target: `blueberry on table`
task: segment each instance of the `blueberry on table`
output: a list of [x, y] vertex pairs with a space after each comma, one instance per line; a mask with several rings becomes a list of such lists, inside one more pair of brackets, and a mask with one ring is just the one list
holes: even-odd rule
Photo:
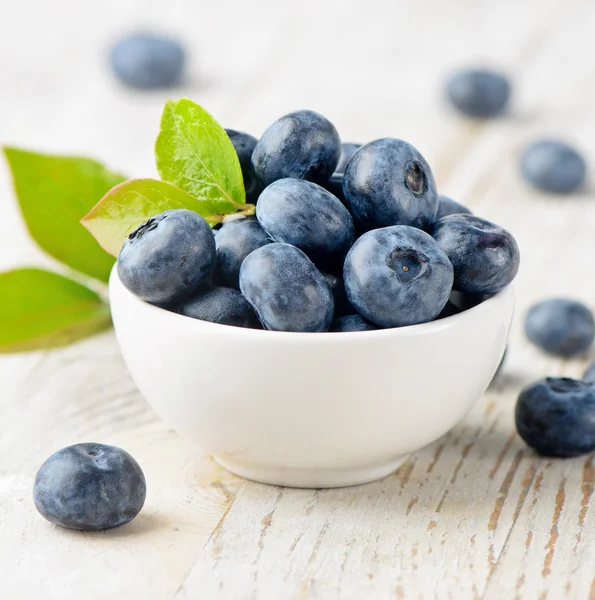
[[336, 197], [322, 187], [311, 182], [295, 179], [285, 178], [272, 183], [261, 194], [256, 205], [256, 216], [261, 226], [275, 241], [291, 244], [301, 249], [316, 263], [323, 263], [343, 258], [353, 243], [354, 231], [353, 221], [347, 209]]
[[359, 314], [380, 327], [396, 327], [426, 322], [435, 319], [441, 312], [449, 299], [453, 282], [453, 268], [447, 256], [430, 235], [418, 229], [407, 226], [393, 226], [368, 232], [358, 239], [347, 255], [344, 266], [344, 279], [348, 297]]
[[432, 235], [454, 266], [454, 290], [476, 294], [495, 294], [511, 283], [518, 271], [520, 259], [518, 246], [513, 236], [506, 230], [484, 219], [466, 214], [457, 214], [444, 217], [436, 222], [432, 230]]
[[66, 447], [58, 451], [48, 458], [39, 470], [34, 483], [34, 501], [37, 509], [43, 517], [54, 524], [69, 528], [83, 530], [97, 530], [115, 527], [131, 521], [142, 509], [146, 495], [146, 484], [142, 470], [133, 457], [118, 447], [94, 443], [83, 443]]
[[279, 119], [266, 130], [257, 144], [252, 155], [252, 163], [256, 174], [266, 186], [279, 179], [288, 178], [302, 179], [322, 184], [327, 182], [338, 164], [341, 154], [341, 141], [337, 131], [330, 121], [314, 111], [301, 110], [287, 115]]
[[332, 272], [321, 272], [329, 285], [333, 295], [335, 311], [335, 319], [345, 315], [350, 315], [356, 312], [348, 299], [344, 284], [342, 272], [339, 274]]
[[522, 176], [529, 184], [542, 191], [550, 193], [565, 194], [577, 191], [584, 185], [587, 169], [585, 160], [574, 148], [561, 140], [538, 140], [525, 148], [520, 159], [520, 168]]
[[595, 450], [595, 388], [592, 384], [567, 378], [547, 378], [538, 381], [524, 389], [518, 397], [515, 413], [516, 426], [519, 434], [526, 443], [542, 455], [562, 458], [579, 456]]
[[282, 243], [272, 243], [255, 250], [244, 260], [240, 272], [240, 290], [255, 310], [265, 328], [271, 330], [301, 332], [323, 332], [329, 330], [334, 314], [334, 309], [332, 292], [325, 278], [303, 252], [294, 246]]
[[438, 197], [438, 211], [436, 217], [436, 221], [443, 217], [448, 216], [454, 214], [472, 214], [470, 210], [461, 204], [457, 202], [446, 196], [440, 195]]
[[110, 62], [115, 75], [126, 85], [134, 88], [145, 89], [154, 89], [171, 87], [179, 83], [182, 75], [185, 59], [185, 52], [183, 47], [177, 40], [159, 35], [147, 33], [131, 35], [121, 38], [112, 48], [110, 54]]
[[236, 151], [239, 160], [243, 178], [246, 195], [246, 202], [255, 204], [262, 189], [262, 185], [256, 176], [253, 169], [251, 161], [252, 154], [258, 140], [249, 134], [231, 129], [225, 129]]
[[357, 332], [374, 330], [379, 329], [373, 324], [359, 314], [351, 314], [340, 317], [333, 322], [329, 331], [332, 332]]
[[225, 222], [215, 237], [216, 251], [216, 259], [214, 275], [214, 282], [221, 286], [239, 289], [239, 273], [242, 262], [251, 252], [266, 244], [271, 243], [271, 239], [255, 218], [246, 218]]
[[582, 380], [586, 382], [591, 384], [595, 383], [595, 362], [591, 362], [588, 366], [583, 375]]
[[401, 140], [389, 138], [384, 138], [372, 142], [361, 147], [353, 156], [346, 166], [343, 183], [343, 190], [347, 206], [356, 220], [367, 230], [396, 225], [408, 225], [425, 229], [434, 222], [438, 208], [438, 198], [433, 175], [429, 166], [423, 157], [413, 146]]
[[484, 69], [464, 69], [453, 74], [446, 83], [446, 94], [449, 101], [458, 111], [467, 116], [485, 118], [493, 117], [502, 113], [508, 104], [511, 91], [511, 85], [505, 76], [497, 72]]
[[595, 324], [593, 315], [590, 309], [580, 302], [572, 299], [555, 298], [544, 300], [532, 306], [526, 314], [524, 325], [525, 334], [530, 341], [543, 350], [553, 355], [564, 357], [569, 357], [586, 351], [591, 345], [595, 337]]
[[185, 209], [173, 209], [162, 213], [148, 220], [128, 236], [119, 255], [117, 264], [119, 279], [128, 290], [143, 300], [157, 304], [167, 304], [177, 301], [198, 287], [210, 281], [215, 261], [215, 238], [208, 223], [196, 213]]
[[198, 290], [183, 300], [178, 309], [179, 313], [185, 316], [204, 321], [225, 325], [255, 329], [263, 329], [254, 311], [248, 302], [239, 291], [229, 288], [215, 287]]

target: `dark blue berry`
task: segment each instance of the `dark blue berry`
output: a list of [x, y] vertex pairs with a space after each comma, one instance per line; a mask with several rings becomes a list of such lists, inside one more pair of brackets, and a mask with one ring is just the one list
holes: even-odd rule
[[454, 214], [471, 214], [471, 212], [468, 208], [446, 196], [440, 195], [438, 198], [439, 205], [438, 206], [438, 211], [436, 216], [436, 220], [440, 219], [443, 217], [448, 216]]
[[394, 225], [408, 225], [425, 229], [434, 222], [438, 208], [438, 200], [434, 179], [429, 166], [421, 154], [411, 145], [403, 141], [390, 138], [384, 138], [362, 146], [353, 156], [347, 165], [344, 176], [343, 189], [347, 205], [355, 219], [367, 230]]
[[249, 134], [231, 129], [225, 129], [236, 151], [241, 167], [246, 195], [246, 202], [255, 204], [259, 195], [263, 188], [261, 183], [256, 176], [253, 169], [251, 161], [252, 154], [258, 140]]
[[486, 118], [496, 116], [503, 112], [508, 103], [511, 91], [510, 83], [504, 75], [493, 71], [482, 69], [466, 69], [454, 73], [447, 82], [446, 91], [447, 96], [454, 107], [467, 116]]
[[374, 330], [378, 329], [375, 325], [367, 320], [359, 314], [353, 314], [340, 317], [333, 322], [329, 331], [332, 332], [357, 332]]
[[587, 169], [585, 160], [575, 149], [566, 143], [558, 140], [540, 140], [531, 144], [523, 151], [520, 161], [521, 174], [526, 181], [538, 189], [547, 193], [567, 194], [577, 191], [584, 185]]
[[252, 251], [272, 241], [255, 218], [248, 218], [230, 221], [224, 224], [215, 237], [216, 251], [216, 260], [214, 276], [214, 282], [221, 286], [239, 289], [239, 273], [242, 262]]
[[595, 387], [591, 384], [567, 378], [547, 378], [538, 381], [524, 389], [518, 397], [515, 414], [516, 426], [519, 434], [527, 444], [533, 448], [541, 455], [565, 458], [579, 456], [595, 450]]
[[127, 289], [145, 301], [157, 304], [168, 304], [180, 299], [198, 287], [210, 281], [215, 260], [215, 239], [208, 223], [196, 213], [185, 209], [173, 209], [151, 218], [127, 237], [118, 258], [118, 274], [121, 281]]
[[254, 311], [246, 299], [237, 290], [221, 287], [215, 287], [196, 291], [179, 305], [180, 314], [189, 317], [218, 324], [256, 329], [261, 329], [262, 327]]
[[301, 249], [316, 263], [323, 263], [343, 258], [353, 243], [354, 230], [352, 220], [348, 211], [338, 199], [325, 189], [311, 182], [288, 178], [276, 181], [267, 187], [260, 196], [256, 208], [256, 215], [261, 226], [275, 241], [291, 244]]
[[338, 164], [341, 154], [341, 142], [337, 130], [325, 117], [312, 111], [303, 110], [286, 115], [274, 123], [266, 130], [254, 149], [252, 160], [255, 173], [266, 186], [279, 179], [286, 178], [298, 178], [323, 184], [327, 182]]
[[111, 49], [110, 58], [111, 67], [118, 78], [125, 84], [133, 88], [146, 89], [153, 89], [170, 87], [180, 83], [185, 60], [185, 54], [183, 46], [177, 40], [154, 34], [136, 34], [127, 36], [118, 41]]
[[571, 299], [555, 298], [541, 301], [530, 308], [526, 315], [524, 325], [525, 333], [530, 341], [545, 351], [556, 356], [569, 357], [586, 351], [591, 345], [595, 336], [595, 323], [591, 310], [582, 303]]
[[332, 292], [325, 278], [303, 252], [294, 246], [282, 243], [272, 243], [253, 251], [244, 261], [240, 271], [240, 287], [243, 294], [253, 307], [266, 328], [272, 330], [306, 332], [320, 332], [327, 331], [333, 319], [334, 309]]
[[454, 267], [455, 278], [454, 289], [459, 291], [478, 294], [495, 294], [508, 285], [514, 278], [518, 271], [520, 258], [517, 244], [513, 236], [506, 230], [486, 220], [467, 214], [458, 214], [445, 217], [437, 221], [432, 229], [432, 235], [447, 255]]
[[43, 517], [54, 524], [69, 528], [83, 530], [97, 530], [119, 526], [132, 520], [142, 509], [146, 495], [146, 484], [142, 470], [133, 457], [118, 447], [94, 443], [81, 443], [61, 449], [48, 458], [39, 470], [34, 483], [34, 501], [37, 509]]
[[431, 237], [421, 230], [406, 226], [394, 226], [368, 232], [358, 239], [346, 257], [344, 268], [344, 277], [348, 298], [359, 313], [380, 327], [396, 327], [425, 322], [435, 319], [441, 312], [449, 299], [453, 282], [453, 268], [446, 255]]

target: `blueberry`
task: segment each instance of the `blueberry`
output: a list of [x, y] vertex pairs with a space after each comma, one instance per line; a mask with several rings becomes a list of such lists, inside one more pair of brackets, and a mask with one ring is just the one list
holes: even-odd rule
[[461, 204], [455, 201], [448, 197], [439, 194], [438, 199], [439, 204], [438, 207], [438, 211], [436, 216], [436, 220], [438, 220], [445, 216], [448, 216], [454, 214], [471, 214], [470, 210]]
[[463, 292], [485, 294], [495, 294], [508, 285], [517, 274], [520, 260], [518, 246], [513, 236], [506, 230], [486, 220], [466, 214], [457, 214], [445, 217], [437, 221], [432, 229], [432, 235], [447, 255], [454, 267], [455, 276], [454, 289]]
[[145, 301], [158, 304], [167, 304], [180, 299], [198, 287], [210, 281], [215, 260], [215, 239], [208, 223], [200, 215], [185, 209], [173, 209], [151, 218], [129, 235], [124, 244], [118, 258], [118, 274], [121, 281], [127, 289]]
[[97, 530], [119, 526], [132, 520], [142, 509], [146, 495], [146, 484], [142, 470], [133, 457], [118, 447], [94, 443], [83, 443], [63, 448], [49, 457], [41, 467], [36, 477], [34, 485], [34, 501], [37, 509], [43, 517], [52, 523], [69, 528], [83, 530]]
[[566, 194], [577, 191], [584, 185], [587, 167], [584, 158], [572, 147], [564, 142], [557, 140], [539, 140], [526, 147], [520, 158], [520, 168], [523, 178], [529, 183], [539, 190], [550, 193]]
[[246, 194], [246, 202], [255, 204], [262, 189], [262, 185], [256, 176], [251, 161], [251, 157], [258, 140], [249, 134], [231, 129], [225, 129], [237, 153], [242, 172]]
[[332, 272], [322, 272], [322, 273], [330, 287], [333, 295], [335, 311], [335, 318], [352, 314], [356, 312], [348, 299], [344, 284], [342, 273], [340, 275]]
[[567, 378], [547, 378], [538, 381], [524, 389], [518, 397], [515, 414], [516, 426], [519, 434], [527, 444], [533, 448], [541, 455], [566, 458], [578, 456], [595, 450], [595, 387], [591, 384]]
[[344, 268], [344, 277], [348, 298], [359, 313], [380, 327], [396, 327], [431, 321], [439, 315], [448, 301], [453, 282], [453, 268], [446, 255], [430, 235], [420, 230], [406, 226], [394, 226], [367, 232], [353, 245], [346, 258]]
[[588, 366], [584, 373], [582, 380], [588, 383], [595, 383], [595, 362], [591, 362]]
[[180, 304], [179, 311], [182, 315], [209, 322], [238, 327], [257, 329], [263, 329], [254, 311], [248, 302], [237, 290], [221, 287], [215, 287], [196, 291]]
[[351, 314], [340, 317], [333, 322], [329, 331], [334, 332], [358, 332], [378, 329], [375, 325], [367, 320], [359, 314]]
[[180, 82], [185, 60], [185, 54], [183, 46], [177, 40], [154, 34], [134, 34], [121, 38], [112, 48], [110, 54], [111, 67], [118, 78], [125, 84], [133, 88], [148, 89], [153, 89], [170, 87]]
[[591, 345], [595, 336], [595, 324], [592, 312], [583, 304], [575, 300], [559, 298], [554, 298], [541, 301], [530, 308], [526, 315], [524, 325], [525, 333], [529, 340], [540, 348], [549, 353], [557, 356], [568, 357], [585, 352]]
[[333, 319], [334, 309], [332, 292], [326, 280], [304, 253], [296, 247], [282, 243], [272, 243], [255, 250], [244, 260], [240, 272], [240, 287], [243, 294], [253, 307], [266, 328], [270, 330], [312, 332], [320, 332], [327, 331]]
[[332, 261], [333, 258], [343, 258], [353, 243], [354, 229], [352, 220], [348, 211], [338, 199], [322, 187], [307, 181], [286, 178], [277, 181], [268, 186], [259, 197], [256, 208], [256, 216], [261, 226], [275, 241], [291, 244], [303, 250], [315, 263]]
[[215, 237], [216, 251], [216, 260], [214, 278], [215, 283], [222, 286], [239, 289], [239, 273], [242, 262], [252, 251], [272, 241], [255, 218], [247, 218], [226, 222]]
[[312, 111], [302, 110], [284, 116], [271, 125], [264, 133], [254, 150], [252, 157], [252, 162], [255, 173], [266, 186], [279, 179], [288, 178], [304, 179], [322, 184], [327, 182], [338, 164], [341, 154], [341, 142], [337, 130], [325, 117]]
[[454, 73], [449, 79], [446, 86], [446, 95], [452, 105], [462, 113], [467, 116], [484, 118], [493, 117], [503, 112], [508, 103], [511, 91], [510, 83], [504, 75], [490, 70], [478, 69], [465, 69]]
[[438, 200], [434, 179], [429, 166], [421, 154], [411, 145], [403, 141], [390, 138], [384, 138], [362, 146], [353, 156], [347, 165], [344, 176], [343, 189], [347, 205], [355, 219], [367, 230], [394, 225], [409, 225], [424, 228], [434, 223], [438, 208]]

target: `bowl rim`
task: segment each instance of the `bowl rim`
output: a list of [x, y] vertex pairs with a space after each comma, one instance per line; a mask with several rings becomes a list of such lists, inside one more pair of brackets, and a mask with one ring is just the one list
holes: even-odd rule
[[368, 341], [390, 337], [399, 338], [430, 335], [461, 325], [467, 321], [491, 310], [494, 306], [503, 302], [514, 295], [514, 280], [499, 292], [473, 307], [451, 316], [428, 322], [400, 327], [354, 332], [290, 332], [238, 327], [203, 321], [185, 316], [146, 302], [137, 297], [124, 286], [118, 276], [116, 263], [112, 269], [109, 280], [110, 306], [115, 291], [125, 297], [147, 314], [170, 320], [173, 328], [194, 331], [198, 334], [208, 331], [234, 337], [253, 338], [259, 341], [306, 341], [316, 343], [335, 343], [339, 340], [352, 340]]

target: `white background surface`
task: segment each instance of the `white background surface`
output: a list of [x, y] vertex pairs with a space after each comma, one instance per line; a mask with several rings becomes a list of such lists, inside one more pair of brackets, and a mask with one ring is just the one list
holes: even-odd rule
[[[122, 0], [0, 0], [0, 142], [44, 151], [88, 154], [131, 176], [154, 176], [152, 148], [164, 99], [188, 95], [209, 109], [225, 125], [259, 135], [272, 120], [293, 109], [312, 108], [331, 118], [346, 141], [365, 141], [384, 136], [402, 137], [417, 146], [431, 163], [440, 189], [511, 230], [519, 240], [523, 262], [517, 285], [519, 304], [505, 375], [452, 433], [414, 457], [387, 480], [359, 488], [321, 492], [276, 489], [244, 482], [225, 473], [157, 420], [138, 395], [125, 370], [111, 333], [62, 351], [1, 358], [0, 367], [0, 596], [8, 598], [396, 598], [594, 598], [595, 524], [591, 503], [595, 474], [591, 457], [564, 462], [537, 459], [513, 434], [512, 407], [520, 386], [545, 374], [580, 375], [586, 360], [563, 363], [543, 356], [524, 342], [518, 327], [527, 304], [548, 294], [573, 295], [592, 305], [595, 294], [594, 260], [595, 200], [592, 188], [573, 198], [546, 198], [525, 188], [516, 173], [516, 157], [524, 143], [544, 134], [564, 135], [595, 161], [595, 51], [595, 6], [586, 0], [546, 0], [542, 2], [339, 1], [201, 2]], [[126, 529], [95, 535], [60, 531], [42, 521], [31, 506], [31, 483], [39, 464], [56, 448], [85, 439], [124, 445], [142, 464], [150, 481], [147, 505], [141, 516]], [[106, 48], [121, 32], [146, 27], [180, 34], [192, 52], [186, 86], [164, 93], [141, 94], [121, 89], [106, 69]], [[514, 96], [510, 116], [488, 123], [471, 123], [449, 112], [440, 95], [442, 79], [451, 67], [479, 62], [496, 65], [513, 76]], [[0, 266], [50, 262], [27, 239], [15, 209], [7, 168], [0, 164]]]

